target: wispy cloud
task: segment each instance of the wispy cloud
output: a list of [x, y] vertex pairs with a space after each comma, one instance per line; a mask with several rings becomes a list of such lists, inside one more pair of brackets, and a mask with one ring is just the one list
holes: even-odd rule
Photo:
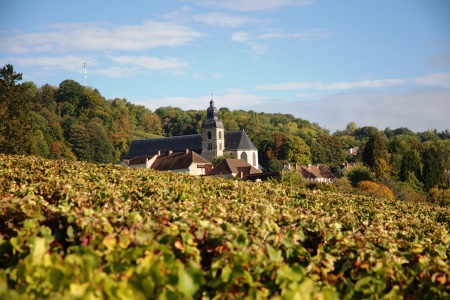
[[161, 59], [156, 57], [142, 56], [117, 56], [115, 57], [111, 57], [111, 61], [115, 63], [132, 65], [138, 67], [142, 69], [152, 70], [175, 69], [183, 68], [188, 66], [188, 63], [179, 59], [173, 58], [165, 59]]
[[368, 80], [352, 82], [339, 82], [333, 83], [311, 82], [289, 82], [274, 84], [265, 84], [254, 87], [259, 90], [306, 90], [310, 89], [319, 90], [346, 90], [356, 88], [374, 88], [388, 86], [399, 85], [403, 85], [406, 81], [402, 79], [388, 79], [384, 80]]
[[204, 0], [199, 3], [210, 7], [222, 8], [226, 8], [231, 10], [240, 11], [259, 11], [272, 10], [279, 9], [285, 7], [290, 7], [308, 5], [315, 3], [313, 0], [257, 0], [223, 0], [219, 1], [209, 0]]
[[98, 64], [96, 59], [79, 56], [67, 55], [69, 56], [53, 57], [49, 56], [37, 57], [11, 57], [4, 61], [0, 59], [1, 64], [10, 63], [19, 65], [23, 67], [38, 68], [42, 69], [44, 71], [63, 70], [71, 72], [80, 72], [82, 69], [84, 63], [86, 62], [88, 66], [97, 66]]
[[389, 79], [369, 80], [347, 82], [339, 82], [329, 83], [304, 81], [306, 82], [288, 82], [272, 84], [264, 84], [255, 86], [255, 89], [260, 90], [317, 90], [340, 91], [364, 88], [379, 88], [393, 86], [400, 86], [410, 84], [429, 86], [440, 86], [446, 88], [450, 88], [450, 72], [446, 73], [429, 74], [424, 76], [419, 77], [402, 79], [400, 78]]
[[75, 56], [67, 55], [69, 56], [53, 57], [48, 56], [38, 57], [11, 57], [4, 61], [0, 59], [0, 63], [12, 63], [23, 67], [38, 68], [47, 71], [62, 70], [75, 73], [80, 73], [84, 63], [86, 63], [90, 74], [99, 74], [108, 77], [127, 77], [152, 71], [160, 71], [169, 72], [174, 75], [183, 75], [186, 73], [185, 69], [189, 66], [188, 62], [175, 58], [160, 58], [148, 56], [107, 56], [101, 60], [97, 57], [91, 57]]
[[73, 51], [124, 51], [128, 50], [137, 51], [141, 51], [159, 47], [174, 47], [183, 45], [191, 42], [203, 36], [201, 32], [195, 30], [190, 27], [169, 22], [159, 22], [148, 20], [140, 24], [134, 25], [124, 25], [112, 27], [108, 24], [104, 23], [80, 23], [58, 24], [45, 28], [38, 32], [18, 34], [12, 37], [7, 37], [0, 40], [0, 50], [15, 53], [37, 52], [58, 51], [62, 52]]
[[414, 78], [412, 81], [416, 83], [416, 84], [423, 85], [441, 86], [445, 88], [450, 88], [450, 72], [445, 72], [447, 73], [442, 73], [430, 74], [423, 76]]
[[219, 12], [212, 12], [210, 13], [193, 15], [192, 18], [193, 21], [206, 24], [212, 26], [227, 28], [235, 28], [243, 26], [249, 24], [259, 23], [263, 22], [262, 20], [248, 16], [241, 16], [231, 15]]
[[256, 54], [262, 54], [266, 52], [267, 46], [261, 42], [276, 39], [298, 39], [305, 40], [313, 38], [326, 38], [332, 36], [331, 32], [323, 29], [308, 29], [304, 30], [295, 32], [286, 32], [282, 30], [271, 30], [261, 33], [257, 34], [253, 34], [246, 31], [242, 31], [234, 32], [231, 37], [231, 40], [237, 42], [245, 44], [250, 47], [252, 51]]

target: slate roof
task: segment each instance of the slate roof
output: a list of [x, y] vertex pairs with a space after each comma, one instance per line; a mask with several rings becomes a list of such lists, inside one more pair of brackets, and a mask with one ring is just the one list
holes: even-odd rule
[[188, 153], [184, 152], [176, 152], [168, 154], [163, 154], [157, 157], [151, 167], [152, 169], [162, 171], [174, 170], [185, 169], [189, 168], [193, 163], [206, 164], [212, 165], [209, 161], [205, 159], [195, 152], [189, 151]]
[[258, 169], [257, 169], [245, 161], [241, 159], [224, 159], [215, 167], [209, 172], [205, 175], [211, 175], [232, 174], [236, 174], [240, 172], [246, 175], [249, 174], [262, 173], [262, 171]]
[[[171, 137], [152, 139], [144, 139], [131, 141], [130, 149], [124, 159], [130, 159], [139, 156], [157, 154], [159, 150], [162, 153], [168, 153], [169, 151], [178, 152], [185, 152], [186, 149], [200, 154], [202, 151], [202, 134], [197, 134], [193, 135], [190, 135]], [[224, 136], [225, 142], [225, 150], [257, 150], [245, 131], [231, 131], [229, 132], [225, 132]]]

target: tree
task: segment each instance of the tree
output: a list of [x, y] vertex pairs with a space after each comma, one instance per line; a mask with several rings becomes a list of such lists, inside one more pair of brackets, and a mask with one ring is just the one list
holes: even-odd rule
[[365, 164], [371, 168], [375, 168], [376, 164], [377, 161], [386, 158], [383, 142], [382, 143], [381, 137], [378, 131], [369, 136], [369, 138], [364, 147], [362, 154], [362, 160]]
[[292, 163], [307, 164], [311, 162], [311, 157], [310, 150], [308, 146], [300, 137], [296, 136], [289, 135], [285, 133], [278, 132], [273, 135], [273, 139], [268, 145], [266, 154], [269, 160], [273, 160], [274, 159], [278, 160]]
[[79, 105], [82, 100], [84, 93], [83, 86], [82, 86], [77, 82], [73, 80], [64, 80], [64, 81], [60, 83], [58, 93], [58, 102], [67, 102], [71, 104], [76, 108], [79, 108]]
[[409, 149], [409, 150], [405, 152], [402, 158], [400, 171], [399, 175], [401, 180], [403, 181], [407, 181], [410, 177], [410, 173], [411, 173], [417, 178], [421, 177], [420, 176], [421, 166], [421, 160], [420, 155], [417, 151], [413, 149]]
[[323, 134], [312, 143], [311, 148], [312, 164], [326, 164], [332, 166], [339, 166], [343, 164], [346, 157], [345, 153], [342, 148], [342, 144], [340, 139], [335, 136], [331, 136], [327, 134]]
[[420, 179], [424, 186], [427, 191], [434, 187], [441, 185], [445, 183], [444, 170], [442, 163], [442, 158], [436, 143], [429, 143], [426, 149], [422, 155], [422, 161], [423, 165], [422, 172]]
[[12, 154], [25, 154], [29, 153], [31, 145], [30, 136], [31, 129], [30, 116], [29, 99], [26, 98], [25, 89], [23, 85], [17, 84], [22, 78], [22, 73], [16, 73], [12, 65], [6, 64], [0, 71], [0, 152]]

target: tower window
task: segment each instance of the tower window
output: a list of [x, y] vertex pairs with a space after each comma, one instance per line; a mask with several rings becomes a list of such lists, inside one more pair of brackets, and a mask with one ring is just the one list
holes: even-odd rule
[[253, 166], [257, 167], [256, 162], [256, 153], [254, 152], [252, 156], [253, 160]]
[[208, 131], [208, 139], [212, 139], [212, 135], [211, 131]]
[[212, 143], [208, 143], [208, 150], [213, 150], [213, 146]]
[[219, 139], [222, 139], [222, 133], [223, 132], [219, 131]]

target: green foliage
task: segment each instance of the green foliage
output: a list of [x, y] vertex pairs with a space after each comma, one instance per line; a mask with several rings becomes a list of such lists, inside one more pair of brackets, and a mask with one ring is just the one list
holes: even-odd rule
[[365, 164], [371, 168], [375, 168], [377, 159], [378, 160], [386, 158], [385, 157], [384, 146], [379, 133], [375, 132], [369, 136], [368, 140], [365, 144], [362, 153], [362, 160]]
[[335, 136], [331, 136], [327, 134], [323, 134], [311, 144], [311, 150], [312, 164], [326, 164], [329, 166], [341, 166], [344, 162], [346, 156], [340, 139]]
[[428, 143], [426, 148], [422, 155], [422, 161], [423, 165], [421, 179], [423, 183], [426, 190], [428, 190], [438, 185], [443, 185], [445, 182], [443, 162], [443, 157], [440, 155], [442, 154], [439, 150], [439, 144], [435, 142], [431, 142], [433, 143]]
[[33, 82], [17, 83], [22, 79], [22, 74], [16, 73], [11, 65], [7, 65], [1, 69], [0, 84], [0, 115], [5, 116], [0, 119], [0, 152], [5, 153], [30, 154], [53, 158], [61, 158], [71, 160], [84, 160], [92, 162], [99, 162], [118, 163], [128, 150], [130, 142], [136, 137], [151, 137], [162, 134], [162, 126], [158, 116], [142, 106], [132, 104], [123, 99], [106, 100], [96, 89], [82, 86], [74, 80], [65, 80], [57, 87], [45, 85], [38, 89]]
[[27, 85], [23, 84], [18, 84], [18, 81], [22, 80], [22, 74], [15, 72], [12, 65], [6, 64], [0, 71], [0, 152], [14, 154], [26, 154], [30, 152], [31, 144], [30, 138], [32, 131], [30, 123], [31, 116], [28, 107], [30, 102], [25, 93]]
[[351, 183], [353, 187], [356, 187], [360, 181], [372, 181], [374, 180], [374, 176], [370, 169], [368, 167], [361, 165], [357, 165], [349, 170], [347, 174], [348, 179]]
[[32, 157], [0, 155], [0, 248], [0, 299], [168, 299], [383, 299], [449, 299], [450, 211], [448, 207], [354, 196], [273, 183], [255, 183], [146, 170], [136, 170], [111, 166], [43, 159]]

